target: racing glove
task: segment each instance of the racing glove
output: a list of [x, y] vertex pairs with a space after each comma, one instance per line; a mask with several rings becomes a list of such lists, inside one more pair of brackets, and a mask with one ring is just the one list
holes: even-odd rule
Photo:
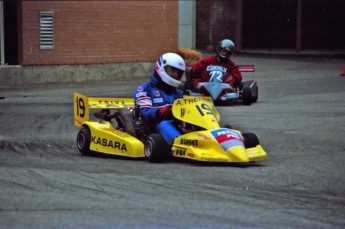
[[171, 107], [172, 109], [172, 105], [169, 105], [162, 107], [158, 109], [156, 113], [157, 117], [157, 118], [162, 119], [172, 119], [173, 117]]

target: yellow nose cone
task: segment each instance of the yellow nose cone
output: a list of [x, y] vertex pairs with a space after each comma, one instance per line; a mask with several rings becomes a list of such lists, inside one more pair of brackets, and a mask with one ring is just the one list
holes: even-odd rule
[[247, 155], [246, 150], [244, 147], [240, 146], [235, 146], [231, 148], [226, 152], [229, 157], [230, 161], [233, 162], [248, 162], [250, 161]]

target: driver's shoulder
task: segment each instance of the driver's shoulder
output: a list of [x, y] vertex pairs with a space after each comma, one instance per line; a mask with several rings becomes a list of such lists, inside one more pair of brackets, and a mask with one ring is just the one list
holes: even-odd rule
[[139, 84], [136, 89], [138, 91], [145, 91], [149, 89], [150, 87], [150, 86], [149, 82], [144, 82], [146, 83]]

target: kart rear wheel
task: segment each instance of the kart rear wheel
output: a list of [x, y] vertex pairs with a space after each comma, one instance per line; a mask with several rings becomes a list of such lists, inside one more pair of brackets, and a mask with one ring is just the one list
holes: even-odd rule
[[248, 87], [244, 86], [243, 89], [242, 93], [243, 97], [243, 104], [246, 105], [251, 105], [252, 101], [252, 92], [250, 87]]
[[244, 138], [244, 142], [245, 148], [251, 148], [255, 147], [260, 144], [257, 136], [253, 133], [243, 133], [242, 135]]
[[137, 137], [134, 124], [133, 122], [132, 115], [128, 109], [126, 108], [122, 108], [124, 109], [120, 109], [120, 111], [116, 113], [116, 119], [119, 124], [119, 126], [121, 129], [122, 127], [124, 131], [132, 136]]
[[163, 162], [165, 158], [166, 159], [168, 155], [169, 147], [163, 137], [159, 134], [153, 133], [155, 134], [151, 134], [146, 138], [144, 146], [144, 153], [149, 162]]
[[91, 137], [91, 133], [89, 127], [85, 126], [83, 126], [81, 130], [79, 132], [77, 136], [77, 145], [78, 149], [82, 155], [86, 156], [90, 156], [92, 154], [89, 148], [90, 146]]

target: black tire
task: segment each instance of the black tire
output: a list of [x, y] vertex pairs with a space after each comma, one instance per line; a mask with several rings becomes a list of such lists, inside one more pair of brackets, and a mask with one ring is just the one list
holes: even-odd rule
[[252, 103], [256, 103], [258, 99], [259, 89], [258, 91], [258, 86], [256, 85], [254, 89], [255, 91], [256, 89], [256, 96], [253, 96], [252, 99]]
[[252, 95], [251, 88], [247, 87], [244, 86], [243, 89], [242, 93], [243, 99], [243, 104], [246, 105], [251, 105], [252, 101]]
[[223, 126], [225, 127], [223, 128], [232, 129], [233, 129], [231, 125], [227, 124]]
[[90, 148], [91, 134], [89, 127], [85, 126], [83, 126], [81, 130], [79, 132], [77, 136], [77, 147], [81, 154], [85, 156], [89, 156], [93, 154], [92, 153], [89, 148]]
[[132, 114], [130, 112], [127, 108], [122, 108], [124, 109], [120, 109], [120, 111], [116, 113], [116, 119], [119, 124], [120, 127], [124, 129], [124, 131], [132, 136], [137, 137], [135, 129], [135, 126], [132, 118]]
[[244, 138], [244, 142], [245, 148], [250, 148], [255, 147], [260, 144], [257, 136], [253, 133], [243, 133], [242, 135]]
[[151, 134], [146, 138], [144, 146], [144, 150], [145, 156], [149, 162], [153, 162], [157, 163], [158, 162], [162, 162], [168, 157], [169, 147], [163, 137], [159, 134], [153, 133], [155, 134]]

